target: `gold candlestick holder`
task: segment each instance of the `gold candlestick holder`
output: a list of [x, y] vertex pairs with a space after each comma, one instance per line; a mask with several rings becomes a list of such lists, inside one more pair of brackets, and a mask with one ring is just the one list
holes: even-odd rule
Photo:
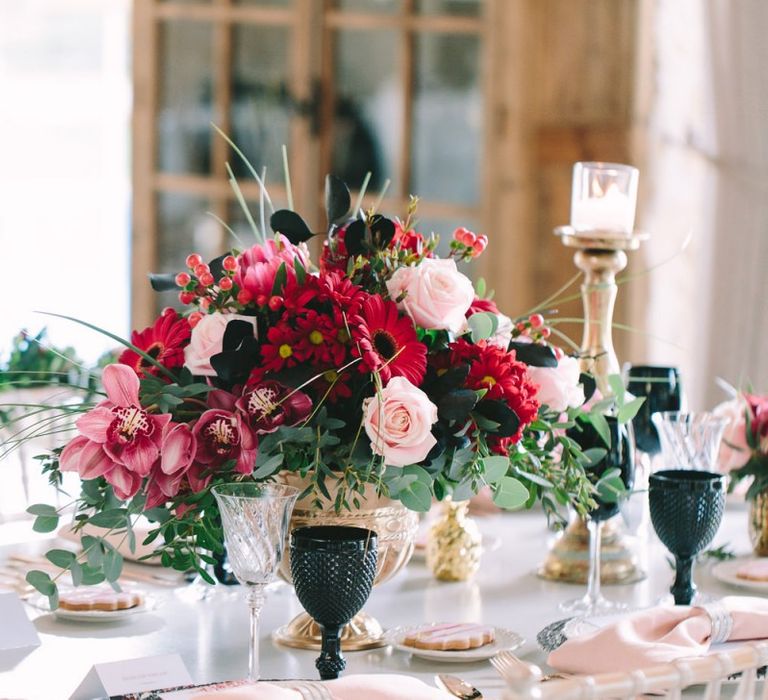
[[[572, 226], [560, 226], [554, 232], [566, 247], [575, 248], [574, 261], [577, 267], [585, 273], [581, 290], [584, 312], [584, 329], [581, 350], [580, 369], [593, 375], [601, 393], [606, 396], [611, 393], [607, 378], [611, 374], [617, 374], [621, 371], [612, 341], [612, 318], [617, 295], [616, 274], [625, 268], [628, 262], [627, 251], [637, 250], [647, 234], [639, 233], [621, 237], [608, 231], [576, 231]], [[588, 568], [588, 531], [584, 521], [575, 515], [560, 537], [556, 539], [539, 571], [539, 575], [550, 580], [578, 583], [586, 583]], [[616, 517], [602, 527], [601, 550], [601, 583], [628, 583], [640, 580], [645, 577]]]

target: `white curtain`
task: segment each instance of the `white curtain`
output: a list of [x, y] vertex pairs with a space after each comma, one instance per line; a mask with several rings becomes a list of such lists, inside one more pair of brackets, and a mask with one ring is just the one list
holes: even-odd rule
[[[690, 409], [710, 408], [726, 396], [714, 381], [717, 376], [737, 386], [768, 392], [768, 165], [768, 41], [768, 4], [760, 0], [658, 0], [644, 4], [643, 39], [650, 48], [641, 63], [638, 110], [643, 186], [640, 222], [653, 236], [632, 264], [635, 272], [644, 267], [654, 267], [634, 296], [635, 312], [647, 334], [635, 345], [632, 360], [680, 366]], [[681, 251], [687, 236], [690, 244]]]

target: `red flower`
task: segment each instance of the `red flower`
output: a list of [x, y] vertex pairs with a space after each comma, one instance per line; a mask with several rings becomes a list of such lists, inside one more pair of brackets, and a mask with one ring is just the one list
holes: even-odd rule
[[362, 304], [369, 296], [361, 287], [353, 283], [348, 278], [337, 272], [333, 272], [321, 276], [320, 280], [323, 293], [323, 298], [327, 298], [333, 305], [345, 313], [348, 318], [357, 314]]
[[[399, 221], [395, 221], [395, 233], [389, 247], [398, 247], [402, 250], [408, 251], [414, 254], [421, 255], [424, 253], [425, 243], [424, 235], [412, 229], [405, 231]], [[424, 257], [433, 257], [431, 251]]]
[[418, 339], [412, 321], [407, 317], [400, 317], [395, 302], [383, 300], [379, 295], [371, 295], [362, 306], [360, 314], [351, 319], [350, 325], [353, 338], [356, 344], [353, 353], [362, 359], [361, 370], [378, 371], [384, 384], [393, 376], [403, 376], [415, 386], [420, 385], [426, 370], [426, 348]]
[[344, 238], [346, 230], [346, 226], [337, 229], [324, 240], [319, 265], [321, 273], [326, 273], [336, 271], [344, 275], [346, 274], [347, 266], [349, 255], [345, 245]]
[[332, 365], [337, 366], [343, 364], [347, 356], [347, 348], [343, 341], [344, 336], [339, 331], [345, 329], [337, 327], [332, 319], [309, 309], [305, 315], [299, 316], [295, 319], [300, 340], [296, 344], [295, 353], [304, 360], [310, 361], [313, 365]]
[[476, 313], [487, 312], [493, 313], [498, 315], [500, 312], [496, 304], [490, 299], [482, 299], [476, 296], [466, 314], [467, 318]]
[[318, 400], [325, 398], [329, 403], [334, 403], [341, 399], [346, 399], [352, 397], [352, 391], [348, 384], [350, 377], [349, 371], [339, 373], [334, 369], [327, 369], [319, 378], [312, 382], [310, 387]]
[[[164, 366], [170, 369], [183, 366], [184, 360], [184, 348], [188, 345], [191, 333], [191, 328], [188, 321], [171, 308], [166, 308], [153, 325], [139, 332], [133, 331], [131, 337], [131, 343], [152, 357]], [[164, 377], [157, 368], [131, 349], [126, 349], [120, 356], [118, 362], [130, 366], [140, 378], [145, 378], [150, 375]]]
[[300, 334], [285, 321], [281, 321], [267, 331], [267, 343], [262, 344], [262, 366], [265, 370], [277, 372], [285, 368], [295, 366], [306, 358], [300, 356], [299, 343], [301, 339]]
[[499, 449], [505, 452], [508, 445], [517, 442], [522, 436], [523, 429], [536, 418], [540, 405], [536, 397], [538, 386], [530, 380], [525, 363], [516, 361], [514, 352], [509, 352], [497, 346], [485, 343], [473, 344], [460, 339], [450, 345], [452, 365], [469, 364], [469, 373], [464, 386], [474, 390], [487, 389], [483, 400], [494, 399], [502, 401], [514, 411], [520, 421], [517, 432], [508, 439], [499, 439]]
[[243, 413], [249, 426], [256, 434], [271, 433], [278, 429], [281, 425], [292, 426], [308, 417], [312, 409], [311, 398], [301, 391], [292, 389], [274, 380], [268, 380], [246, 388], [246, 390], [236, 404], [237, 408]]

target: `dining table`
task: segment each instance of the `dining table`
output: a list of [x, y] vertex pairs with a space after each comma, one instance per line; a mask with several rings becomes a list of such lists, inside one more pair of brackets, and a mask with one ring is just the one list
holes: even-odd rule
[[[142, 584], [152, 603], [150, 610], [115, 621], [94, 622], [63, 619], [35, 604], [34, 596], [28, 597], [24, 607], [41, 640], [41, 645], [14, 653], [0, 652], [0, 697], [54, 700], [70, 698], [94, 664], [178, 653], [195, 684], [247, 677], [250, 618], [241, 586], [219, 586], [207, 590], [179, 579], [177, 586], [151, 583], [152, 577], [166, 573], [160, 567], [134, 564], [126, 567], [150, 573]], [[580, 593], [583, 586], [545, 580], [536, 573], [555, 534], [548, 529], [543, 511], [537, 509], [475, 517], [486, 545], [478, 573], [469, 581], [443, 582], [435, 579], [421, 556], [415, 555], [397, 576], [374, 588], [364, 608], [388, 629], [428, 622], [479, 622], [510, 630], [525, 639], [515, 654], [546, 669], [547, 654], [537, 645], [537, 634], [548, 625], [567, 617], [557, 606]], [[433, 685], [436, 673], [456, 675], [480, 690], [484, 698], [503, 698], [505, 684], [488, 661], [434, 661], [387, 646], [366, 651], [346, 652], [346, 674], [373, 673], [409, 674]], [[302, 611], [292, 587], [283, 582], [270, 586], [260, 625], [261, 678], [267, 679], [317, 679], [314, 662], [318, 652], [282, 647], [272, 640], [272, 632]], [[637, 609], [655, 604], [668, 590], [674, 574], [668, 553], [654, 535], [645, 512], [630, 539], [645, 577], [636, 583], [603, 586], [605, 596]], [[31, 520], [0, 524], [0, 571], [18, 565], [17, 556], [36, 557], [52, 545], [52, 535], [33, 534]], [[746, 504], [729, 498], [724, 519], [711, 547], [722, 547], [744, 558], [750, 554]], [[713, 597], [738, 594], [755, 595], [718, 580], [711, 571], [717, 559], [705, 556], [696, 566], [694, 578], [701, 592]]]

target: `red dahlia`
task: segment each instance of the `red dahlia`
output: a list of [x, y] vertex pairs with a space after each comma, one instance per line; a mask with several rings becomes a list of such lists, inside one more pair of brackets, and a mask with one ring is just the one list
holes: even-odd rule
[[383, 300], [379, 295], [372, 295], [363, 304], [359, 314], [351, 319], [351, 331], [356, 346], [354, 350], [355, 355], [361, 357], [361, 370], [378, 371], [384, 384], [393, 376], [403, 376], [416, 386], [420, 385], [426, 370], [426, 347], [418, 340], [413, 323], [408, 317], [400, 317], [395, 302]]
[[[172, 309], [166, 308], [153, 325], [141, 331], [133, 331], [131, 337], [131, 343], [170, 370], [184, 364], [184, 349], [190, 340], [191, 330], [189, 322]], [[140, 378], [145, 378], [151, 375], [163, 377], [156, 366], [131, 349], [127, 349], [119, 356], [119, 362], [132, 368]]]
[[516, 361], [514, 351], [509, 352], [497, 346], [485, 343], [473, 344], [460, 339], [450, 345], [452, 365], [469, 364], [469, 372], [465, 385], [472, 390], [487, 389], [484, 399], [494, 399], [503, 401], [515, 412], [520, 421], [518, 431], [511, 438], [499, 441], [508, 444], [516, 442], [521, 438], [523, 429], [536, 418], [540, 404], [535, 398], [539, 387], [529, 379], [526, 364]]

